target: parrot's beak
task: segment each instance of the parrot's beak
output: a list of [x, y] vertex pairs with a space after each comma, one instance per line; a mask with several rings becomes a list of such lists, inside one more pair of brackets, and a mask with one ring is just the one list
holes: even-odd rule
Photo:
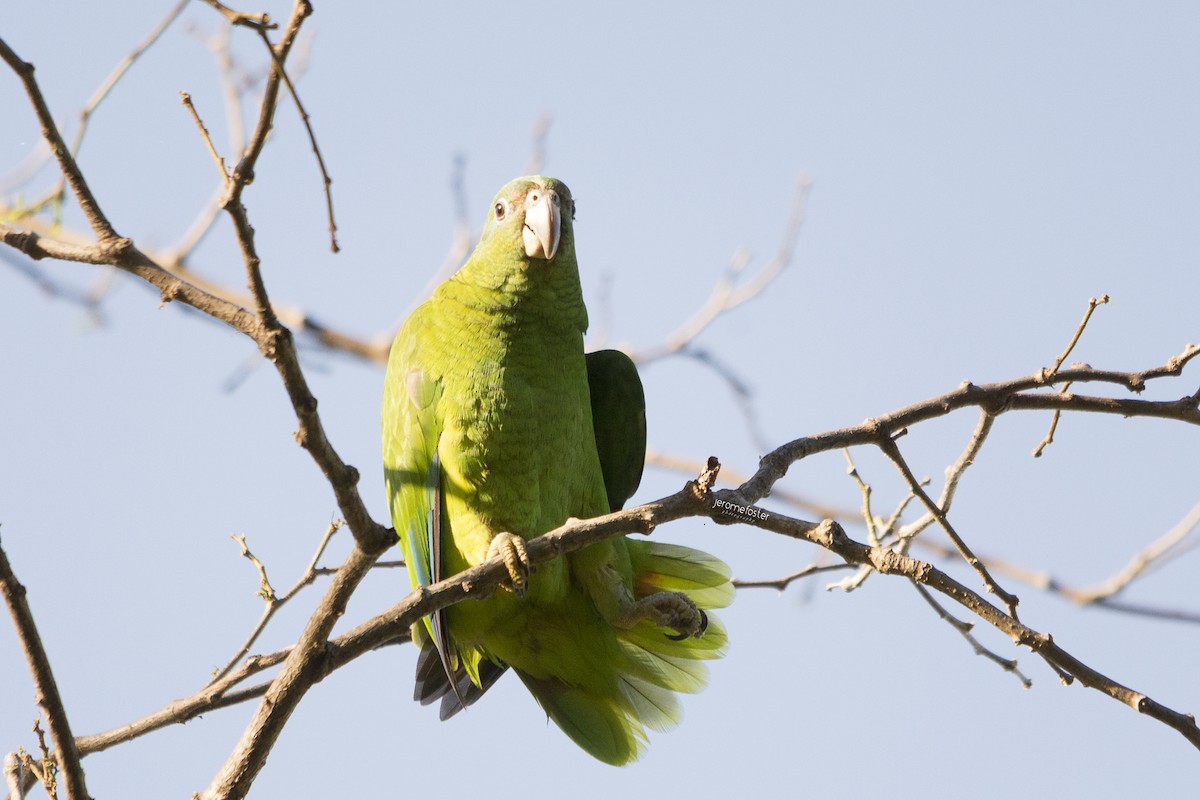
[[531, 258], [552, 259], [557, 251], [561, 232], [561, 214], [558, 193], [554, 190], [535, 188], [528, 192], [525, 202], [525, 224], [523, 232], [523, 239], [526, 255]]

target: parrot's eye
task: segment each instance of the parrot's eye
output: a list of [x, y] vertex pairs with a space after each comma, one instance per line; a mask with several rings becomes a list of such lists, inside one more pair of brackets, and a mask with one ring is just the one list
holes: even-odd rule
[[505, 203], [501, 202], [497, 202], [494, 208], [495, 219], [498, 221], [503, 221], [507, 213], [507, 207]]
[[571, 205], [571, 219], [574, 220], [576, 212], [576, 205], [574, 200], [572, 198]]

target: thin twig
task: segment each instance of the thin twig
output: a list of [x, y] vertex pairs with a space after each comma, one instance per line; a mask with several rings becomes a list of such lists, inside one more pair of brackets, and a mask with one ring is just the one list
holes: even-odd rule
[[[155, 44], [166, 30], [182, 13], [190, 0], [180, 0], [157, 25], [151, 33], [129, 53], [122, 60], [93, 94], [79, 113], [80, 122], [71, 149], [73, 156], [78, 156], [92, 116], [103, 102], [134, 64], [149, 48]], [[61, 183], [57, 191], [61, 195], [65, 187]]]
[[[992, 429], [995, 417], [988, 409], [984, 408], [979, 411], [979, 418], [965, 448], [956, 461], [946, 469], [943, 489], [936, 503], [937, 507], [946, 515], [950, 511], [959, 485], [968, 468], [972, 466]], [[936, 520], [935, 514], [927, 512], [923, 516], [912, 523], [903, 527], [898, 533], [900, 551], [906, 553], [909, 545], [913, 539]]]
[[[755, 501], [765, 496], [774, 484], [786, 474], [790, 465], [816, 452], [856, 445], [875, 444], [881, 436], [890, 436], [921, 422], [946, 416], [962, 408], [977, 407], [995, 415], [1021, 410], [1059, 410], [1177, 420], [1192, 425], [1200, 425], [1200, 397], [1186, 397], [1173, 401], [1152, 401], [1071, 394], [1066, 396], [1044, 394], [1034, 391], [1043, 385], [1040, 373], [1031, 375], [991, 384], [962, 383], [956, 389], [868, 420], [861, 425], [832, 432], [820, 437], [802, 437], [780, 445], [760, 459], [759, 467], [740, 490], [748, 499]], [[1190, 361], [1200, 354], [1200, 345], [1188, 344], [1182, 352], [1158, 366], [1135, 372], [1094, 369], [1087, 365], [1072, 366], [1060, 373], [1076, 383], [1091, 382], [1119, 385], [1140, 393], [1149, 381], [1179, 375]]]
[[792, 262], [796, 243], [805, 220], [808, 199], [812, 185], [811, 179], [804, 175], [798, 182], [791, 209], [777, 253], [754, 277], [738, 285], [737, 279], [749, 264], [749, 257], [744, 249], [739, 249], [734, 256], [727, 271], [717, 283], [707, 301], [686, 321], [657, 346], [628, 351], [631, 357], [638, 364], [644, 364], [681, 351], [688, 346], [717, 318], [760, 295]]
[[791, 583], [809, 576], [825, 572], [851, 569], [852, 565], [845, 563], [838, 564], [812, 564], [800, 570], [776, 579], [753, 580], [735, 579], [731, 582], [737, 589], [762, 588], [773, 588], [781, 592], [785, 590]]
[[1181, 521], [1133, 557], [1129, 564], [1118, 573], [1103, 583], [1093, 588], [1079, 591], [1075, 601], [1085, 604], [1093, 603], [1113, 597], [1122, 591], [1138, 578], [1146, 574], [1169, 558], [1173, 552], [1177, 552], [1181, 543], [1190, 535], [1200, 529], [1200, 503], [1197, 503]]
[[209, 5], [221, 13], [231, 25], [246, 27], [260, 32], [277, 28], [278, 24], [271, 21], [268, 13], [251, 13], [239, 12], [223, 4], [217, 0], [203, 0]]
[[[138, 59], [156, 42], [187, 6], [189, 0], [179, 0], [148, 36], [128, 53], [100, 85], [86, 103], [79, 113], [79, 125], [70, 149], [71, 155], [77, 159], [92, 116]], [[61, 204], [64, 198], [66, 185], [64, 174], [49, 195], [41, 201], [31, 204], [35, 208], [53, 202]], [[31, 176], [39, 171], [49, 157], [50, 152], [47, 148], [39, 158], [37, 163], [29, 169], [27, 174]]]
[[[1047, 447], [1053, 443], [1058, 424], [1061, 417], [1061, 411], [1057, 410], [1053, 412], [1051, 422], [1044, 437], [1032, 451], [1031, 454], [1034, 458], [1040, 458]], [[1070, 383], [1066, 383], [1060, 389], [1060, 393], [1064, 393], [1070, 388]]]
[[849, 449], [845, 447], [842, 452], [848, 464], [848, 473], [859, 487], [862, 498], [862, 505], [861, 514], [866, 526], [868, 544], [875, 547], [880, 543], [875, 520], [871, 507], [871, 487], [863, 479], [857, 469]]
[[248, 791], [292, 713], [309, 688], [326, 673], [329, 666], [326, 662], [326, 644], [333, 627], [344, 611], [350, 597], [377, 558], [379, 553], [367, 553], [356, 546], [331, 583], [317, 608], [309, 619], [297, 643], [283, 663], [280, 673], [271, 683], [241, 737], [208, 788], [199, 796], [207, 800], [221, 800], [244, 797]]
[[222, 178], [222, 183], [227, 188], [230, 182], [230, 176], [224, 158], [220, 156], [213, 142], [209, 133], [193, 103], [192, 99], [189, 93], [181, 91], [180, 94], [183, 105], [189, 110], [216, 165]]
[[46, 742], [45, 733], [41, 727], [40, 720], [35, 720], [32, 729], [38, 743], [38, 749], [41, 755], [41, 760], [36, 762], [25, 753], [25, 765], [42, 785], [51, 800], [57, 800], [59, 765], [54, 754], [52, 754]]
[[[949, 513], [960, 481], [967, 470], [974, 462], [992, 428], [994, 415], [985, 409], [981, 409], [980, 418], [964, 450], [956, 461], [945, 472], [945, 483], [936, 504], [945, 513]], [[897, 530], [896, 526], [903, 512], [911, 501], [916, 498], [916, 494], [910, 489], [888, 520], [880, 536], [881, 540], [892, 545], [897, 552], [906, 555], [914, 538], [937, 519], [928, 511], [915, 521]], [[871, 568], [864, 566], [857, 573], [842, 580], [828, 585], [827, 589], [839, 589], [849, 592], [857, 589], [874, 573]], [[927, 477], [918, 484], [923, 488], [930, 482]], [[894, 543], [892, 535], [895, 531]]]
[[288, 89], [289, 93], [299, 112], [323, 179], [323, 187], [326, 203], [332, 253], [341, 251], [336, 236], [337, 228], [334, 216], [333, 200], [331, 190], [332, 179], [329, 174], [313, 130], [310, 116], [303, 104], [279, 56], [264, 29], [259, 28], [258, 32], [273, 61], [274, 67]]
[[[241, 153], [245, 148], [245, 136], [242, 106], [242, 94], [244, 90], [234, 79], [235, 64], [229, 49], [229, 42], [231, 26], [220, 26], [216, 35], [204, 39], [204, 43], [217, 61], [218, 73], [221, 81], [228, 135], [228, 148], [231, 153]], [[228, 191], [228, 173], [222, 161], [223, 171], [226, 175], [180, 239], [172, 248], [159, 255], [151, 255], [168, 269], [179, 274], [184, 270], [184, 264], [212, 228], [222, 209], [223, 203]], [[213, 284], [211, 290], [230, 298], [234, 293]]]
[[232, 534], [231, 538], [239, 544], [241, 555], [251, 562], [259, 572], [260, 580], [260, 588], [258, 594], [269, 605], [274, 604], [277, 599], [275, 591], [268, 578], [265, 565], [249, 548], [245, 535]]
[[1048, 372], [1047, 379], [1051, 378], [1058, 373], [1059, 369], [1066, 360], [1080, 339], [1092, 315], [1097, 307], [1110, 302], [1110, 297], [1106, 294], [1098, 298], [1089, 298], [1088, 306], [1082, 319], [1065, 349], [1056, 359], [1053, 366]]
[[925, 491], [910, 469], [894, 440], [888, 436], [880, 439], [877, 443], [880, 448], [893, 462], [904, 478], [910, 488], [926, 507], [949, 537], [964, 560], [979, 576], [987, 590], [1001, 599], [1005, 604], [1011, 617], [1015, 620], [1019, 619], [1016, 609], [1020, 599], [1003, 589], [993, 578], [987, 568], [975, 555], [950, 522], [944, 509], [940, 508]]
[[260, 594], [265, 600], [263, 611], [258, 621], [244, 641], [224, 666], [215, 672], [208, 685], [211, 686], [227, 676], [250, 650], [275, 614], [304, 587], [313, 583], [318, 574], [326, 574], [318, 571], [317, 565], [333, 536], [343, 523], [339, 520], [330, 523], [318, 545], [314, 554], [307, 567], [295, 584], [281, 596], [277, 596], [267, 578], [265, 566], [251, 553], [245, 543], [245, 537], [234, 537], [242, 546], [243, 550], [242, 554], [251, 560], [259, 569], [262, 583]]
[[[1106, 294], [1098, 298], [1090, 298], [1084, 315], [1067, 346], [1056, 359], [1053, 366], [1046, 373], [1047, 380], [1052, 379], [1057, 373], [1080, 339], [1093, 313], [1098, 306], [1110, 302], [1110, 297]], [[1032, 451], [1033, 457], [1040, 458], [1046, 447], [1053, 443], [1054, 436], [1062, 413], [1056, 410], [1053, 414], [1049, 428], [1042, 440]], [[1058, 389], [1061, 394], [1066, 394], [1071, 385], [1069, 380]]]
[[[916, 496], [910, 489], [897, 505], [893, 512], [883, 526], [878, 526], [877, 520], [872, 522], [876, 529], [874, 542], [868, 537], [868, 542], [874, 546], [890, 539], [901, 516], [907, 507]], [[861, 565], [854, 574], [826, 585], [826, 590], [831, 591], [837, 589], [848, 593], [856, 590], [861, 587], [874, 572], [874, 568], [869, 565]], [[853, 465], [849, 448], [844, 448], [843, 452], [849, 462]], [[857, 469], [853, 468], [855, 478], [862, 486], [866, 485], [857, 474]], [[923, 487], [929, 483], [929, 478], [923, 478], [919, 484]], [[902, 553], [906, 552], [901, 546], [895, 550]]]
[[[1005, 560], [984, 555], [981, 559], [992, 571], [1020, 581], [1041, 590], [1061, 597], [1081, 606], [1093, 606], [1121, 613], [1200, 624], [1200, 612], [1160, 608], [1138, 604], [1117, 602], [1113, 598], [1136, 580], [1150, 573], [1157, 567], [1189, 550], [1193, 542], [1185, 542], [1188, 536], [1200, 529], [1200, 504], [1196, 504], [1176, 525], [1131, 558], [1129, 564], [1111, 577], [1094, 587], [1084, 588], [1073, 586], [1052, 575], [1022, 567]], [[919, 546], [941, 558], [955, 554], [951, 549], [933, 542], [921, 541]]]
[[1027, 690], [1032, 687], [1032, 681], [1020, 671], [1018, 661], [1014, 659], [1006, 659], [982, 645], [973, 635], [973, 624], [958, 619], [949, 613], [930, 593], [925, 587], [914, 583], [914, 587], [922, 598], [930, 605], [942, 620], [946, 622], [968, 641], [976, 655], [982, 656], [1001, 666], [1004, 670], [1013, 673]]

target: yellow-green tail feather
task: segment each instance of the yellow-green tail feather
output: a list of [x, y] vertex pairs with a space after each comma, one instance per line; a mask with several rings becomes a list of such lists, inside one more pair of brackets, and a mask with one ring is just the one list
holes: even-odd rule
[[[646, 728], [661, 731], [677, 725], [682, 715], [676, 692], [697, 693], [707, 682], [707, 669], [702, 661], [722, 656], [728, 644], [725, 629], [711, 612], [708, 627], [703, 637], [676, 640], [647, 620], [627, 630], [612, 628], [619, 646], [609, 679], [589, 686], [572, 686], [554, 678], [538, 678], [516, 670], [551, 719], [579, 746], [603, 762], [620, 766], [637, 758], [645, 748]], [[722, 608], [732, 601], [734, 593], [727, 565], [709, 554], [676, 545], [628, 539], [635, 594], [638, 599], [662, 591], [682, 591], [702, 609]]]

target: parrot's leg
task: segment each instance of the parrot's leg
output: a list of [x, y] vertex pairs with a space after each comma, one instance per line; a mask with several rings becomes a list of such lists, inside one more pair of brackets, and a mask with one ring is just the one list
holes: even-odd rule
[[671, 639], [680, 640], [692, 637], [701, 638], [708, 627], [708, 618], [704, 611], [698, 608], [693, 601], [681, 592], [664, 592], [656, 593], [630, 603], [612, 620], [612, 625], [625, 629], [630, 629], [644, 619], [650, 619], [655, 625], [677, 631], [677, 635], [666, 635]]
[[489, 559], [497, 555], [501, 555], [508, 570], [512, 591], [519, 596], [523, 595], [527, 587], [528, 577], [532, 570], [525, 547], [524, 539], [517, 535], [505, 532], [496, 534], [490, 541], [487, 554]]

